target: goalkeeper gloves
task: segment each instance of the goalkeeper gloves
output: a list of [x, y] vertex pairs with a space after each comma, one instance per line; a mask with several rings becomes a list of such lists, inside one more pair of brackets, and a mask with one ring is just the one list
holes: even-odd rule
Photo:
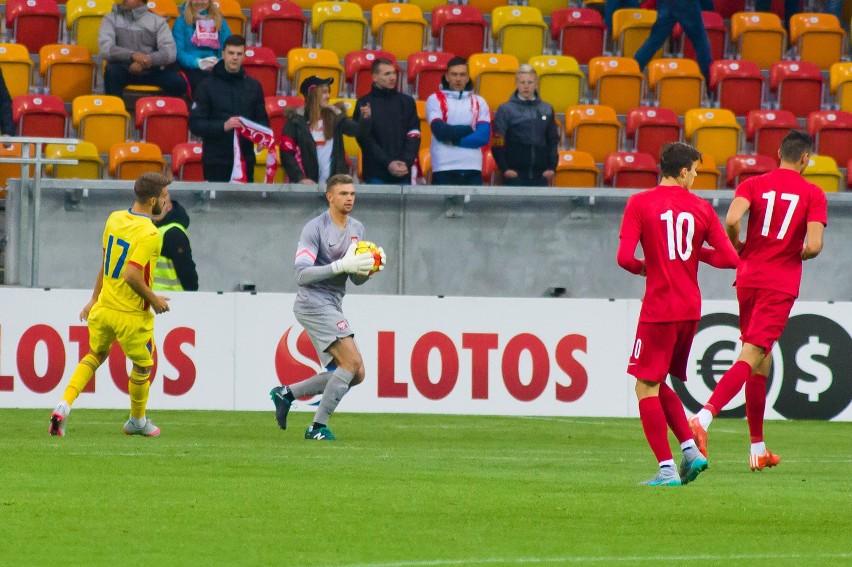
[[356, 255], [355, 251], [357, 244], [352, 242], [343, 257], [331, 264], [334, 275], [344, 272], [348, 274], [352, 274], [362, 276], [368, 275], [374, 264], [373, 255], [367, 252]]

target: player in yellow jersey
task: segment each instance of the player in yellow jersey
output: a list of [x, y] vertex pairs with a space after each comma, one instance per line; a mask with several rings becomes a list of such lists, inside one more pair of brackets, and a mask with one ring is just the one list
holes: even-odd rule
[[153, 363], [153, 341], [154, 313], [159, 314], [169, 311], [168, 298], [156, 295], [151, 289], [153, 274], [160, 252], [160, 238], [150, 217], [160, 214], [168, 195], [167, 185], [172, 181], [161, 173], [144, 173], [135, 183], [135, 203], [130, 209], [113, 212], [107, 220], [103, 235], [103, 258], [92, 297], [80, 314], [80, 319], [88, 321], [90, 349], [75, 370], [60, 402], [50, 417], [49, 435], [64, 436], [68, 415], [73, 403], [108, 355], [112, 343], [117, 340], [123, 352], [134, 363], [128, 386], [131, 403], [130, 418], [122, 428], [127, 435], [158, 436], [161, 430], [144, 415], [149, 391], [149, 376]]

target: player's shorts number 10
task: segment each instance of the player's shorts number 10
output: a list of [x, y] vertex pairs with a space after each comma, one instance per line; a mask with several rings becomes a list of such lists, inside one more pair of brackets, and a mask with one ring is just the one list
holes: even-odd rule
[[684, 261], [689, 259], [693, 250], [693, 246], [692, 241], [695, 229], [695, 223], [694, 216], [688, 212], [680, 212], [675, 220], [673, 210], [668, 210], [659, 217], [666, 223], [668, 250], [670, 260], [675, 260], [677, 255]]

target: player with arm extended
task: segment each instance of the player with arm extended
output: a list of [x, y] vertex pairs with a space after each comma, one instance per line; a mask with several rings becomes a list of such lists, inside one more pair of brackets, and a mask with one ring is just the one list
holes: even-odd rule
[[[738, 186], [726, 217], [726, 227], [729, 238], [740, 253], [740, 261], [737, 270], [736, 287], [739, 306], [742, 349], [737, 361], [720, 379], [707, 403], [689, 422], [701, 453], [707, 454], [707, 430], [714, 417], [745, 387], [747, 419], [751, 438], [750, 467], [753, 471], [778, 465], [781, 458], [766, 449], [763, 436], [763, 424], [766, 399], [766, 382], [772, 363], [771, 349], [783, 332], [792, 307], [799, 292], [803, 261], [816, 257], [822, 249], [824, 228], [827, 224], [827, 198], [819, 187], [805, 180], [801, 174], [808, 165], [813, 141], [806, 132], [793, 130], [782, 140], [779, 151], [780, 167], [766, 174], [747, 179]], [[741, 221], [748, 212], [746, 240], [740, 241]]]
[[[357, 243], [364, 239], [365, 230], [363, 224], [350, 216], [355, 200], [355, 190], [352, 177], [345, 174], [337, 174], [330, 177], [326, 184], [326, 196], [330, 209], [308, 222], [301, 233], [295, 258], [295, 277], [299, 287], [293, 313], [298, 321], [307, 332], [319, 356], [322, 366], [327, 369], [332, 361], [335, 367], [298, 383], [273, 388], [270, 393], [276, 409], [276, 419], [281, 429], [286, 429], [288, 413], [295, 398], [323, 394], [312, 424], [306, 429], [305, 440], [335, 440], [334, 436], [328, 427], [328, 419], [349, 389], [363, 381], [365, 374], [362, 358], [354, 339], [354, 333], [342, 311], [342, 302], [348, 279], [356, 285], [362, 285], [376, 272], [373, 253], [355, 253]], [[386, 261], [384, 251], [380, 248], [382, 270]]]
[[151, 289], [153, 274], [160, 252], [160, 237], [150, 217], [160, 214], [168, 195], [169, 178], [159, 173], [150, 172], [142, 175], [135, 182], [135, 203], [131, 208], [114, 212], [108, 217], [102, 238], [103, 256], [92, 297], [80, 314], [80, 319], [88, 322], [90, 348], [76, 368], [60, 402], [50, 417], [49, 435], [64, 436], [71, 406], [105, 360], [113, 343], [117, 340], [125, 355], [134, 363], [129, 379], [130, 417], [122, 429], [128, 435], [158, 436], [161, 430], [145, 416], [150, 384], [149, 378], [153, 362], [154, 343], [153, 339], [154, 313], [159, 314], [169, 311], [168, 298], [157, 295]]
[[[694, 440], [680, 398], [666, 382], [667, 374], [685, 381], [687, 359], [701, 314], [701, 299], [697, 276], [699, 260], [719, 268], [734, 268], [737, 264], [736, 252], [726, 236], [719, 219], [709, 203], [690, 192], [701, 154], [689, 144], [676, 142], [662, 147], [660, 164], [662, 179], [657, 187], [631, 196], [627, 202], [621, 228], [617, 261], [622, 268], [634, 274], [646, 276], [646, 288], [627, 372], [637, 379], [635, 389], [639, 404], [640, 417], [645, 436], [659, 464], [659, 472], [644, 484], [655, 486], [676, 486], [693, 481], [707, 466], [707, 460], [699, 451]], [[675, 466], [667, 435], [667, 426], [672, 429], [681, 446], [683, 457], [678, 471]], [[635, 257], [636, 245], [641, 243], [645, 256], [642, 260]], [[704, 241], [713, 248], [703, 248]]]

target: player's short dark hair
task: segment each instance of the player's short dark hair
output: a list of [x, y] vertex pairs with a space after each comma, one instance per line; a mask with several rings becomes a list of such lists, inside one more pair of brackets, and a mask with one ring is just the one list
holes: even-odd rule
[[383, 57], [379, 57], [374, 60], [371, 66], [371, 74], [377, 74], [378, 70], [381, 65], [388, 65], [396, 68], [394, 62], [387, 58]]
[[351, 175], [345, 174], [335, 174], [328, 178], [326, 185], [326, 192], [328, 193], [332, 192], [333, 188], [338, 185], [349, 184], [354, 184], [354, 180]]
[[672, 177], [677, 178], [683, 168], [691, 169], [693, 163], [702, 159], [701, 153], [695, 147], [683, 142], [673, 142], [663, 146], [660, 155], [660, 169], [662, 177]]
[[447, 66], [447, 71], [452, 67], [462, 65], [468, 68], [468, 63], [466, 59], [462, 57], [458, 56], [454, 56], [448, 61]]
[[796, 163], [806, 154], [811, 152], [813, 148], [813, 141], [806, 131], [799, 130], [791, 130], [782, 141], [780, 145], [780, 155], [782, 160], [789, 163]]
[[168, 186], [172, 182], [172, 178], [161, 173], [155, 172], [146, 172], [136, 179], [134, 189], [135, 197], [137, 202], [144, 203], [150, 199], [159, 197], [164, 187]]
[[239, 35], [231, 35], [224, 41], [223, 49], [228, 46], [240, 46], [245, 47], [247, 44], [246, 40], [243, 36]]

